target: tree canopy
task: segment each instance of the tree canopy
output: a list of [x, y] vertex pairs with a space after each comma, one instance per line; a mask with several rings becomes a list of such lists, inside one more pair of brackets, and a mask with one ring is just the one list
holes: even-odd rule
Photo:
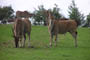
[[[44, 25], [46, 25], [46, 16], [44, 12], [45, 10], [46, 12], [46, 10], [43, 5], [39, 5], [41, 6], [38, 6], [38, 10], [35, 10], [34, 12], [35, 16], [34, 17], [35, 21], [34, 24], [39, 24], [39, 26], [41, 22], [44, 22]], [[59, 7], [58, 9], [58, 5], [55, 4], [55, 8], [54, 6], [53, 9], [47, 9], [50, 10], [53, 15], [54, 16], [56, 20], [61, 18], [63, 16], [59, 13], [60, 9]], [[39, 23], [36, 23], [37, 22]]]
[[68, 10], [69, 14], [69, 18], [77, 21], [79, 25], [83, 22], [80, 22], [84, 20], [84, 15], [79, 12], [78, 8], [77, 8], [74, 0], [72, 0], [72, 3], [69, 7], [69, 12]]
[[8, 19], [13, 17], [14, 15], [13, 16], [14, 11], [11, 6], [3, 6], [5, 7], [0, 7], [0, 20]]
[[60, 19], [62, 16], [62, 14], [60, 14], [60, 7], [59, 9], [57, 4], [55, 4], [55, 6], [51, 11], [53, 15], [56, 20]]
[[90, 12], [87, 16], [87, 23], [90, 28]]
[[[43, 5], [39, 5], [41, 6], [38, 6], [38, 10], [35, 10], [34, 13], [35, 14], [34, 19], [35, 19], [34, 24], [38, 24], [39, 26], [41, 22], [44, 22], [45, 25], [45, 20], [46, 18], [44, 13], [42, 13], [46, 10], [45, 9]], [[36, 22], [37, 22], [38, 23], [36, 23]]]

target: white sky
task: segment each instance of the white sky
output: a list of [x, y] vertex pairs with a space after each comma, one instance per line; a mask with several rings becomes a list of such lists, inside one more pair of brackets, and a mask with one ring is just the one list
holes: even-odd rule
[[[19, 10], [22, 11], [27, 10], [31, 12], [32, 12], [36, 9], [35, 8], [37, 9], [39, 5], [44, 5], [44, 6], [46, 9], [53, 8], [55, 3], [56, 5], [57, 3], [58, 7], [62, 10], [60, 12], [65, 16], [67, 17], [68, 15], [68, 8], [72, 2], [72, 0], [0, 0], [0, 5], [5, 6], [3, 5], [9, 6], [7, 5], [11, 5], [14, 10], [15, 11]], [[75, 0], [76, 5], [79, 9], [79, 10], [82, 14], [83, 12], [85, 16], [86, 15], [90, 13], [90, 0]]]

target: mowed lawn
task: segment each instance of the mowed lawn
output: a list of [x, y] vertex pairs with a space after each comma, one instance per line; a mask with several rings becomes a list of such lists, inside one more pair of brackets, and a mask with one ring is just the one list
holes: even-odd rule
[[78, 28], [78, 46], [76, 49], [74, 46], [74, 40], [72, 36], [68, 33], [64, 36], [65, 35], [61, 35], [57, 36], [60, 38], [58, 38], [57, 47], [54, 47], [54, 39], [53, 42], [53, 47], [51, 48], [49, 48], [49, 37], [48, 28], [45, 26], [32, 26], [31, 39], [31, 45], [35, 48], [28, 48], [28, 39], [27, 37], [26, 44], [25, 48], [16, 48], [15, 49], [13, 36], [11, 28], [12, 25], [0, 25], [0, 60], [90, 60], [90, 28]]

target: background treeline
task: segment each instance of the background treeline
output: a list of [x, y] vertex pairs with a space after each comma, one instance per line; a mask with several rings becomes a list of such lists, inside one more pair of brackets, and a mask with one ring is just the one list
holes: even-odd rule
[[[73, 19], [78, 21], [80, 26], [89, 26], [90, 28], [90, 13], [88, 13], [88, 14], [85, 18], [84, 14], [81, 13], [77, 7], [74, 0], [72, 0], [72, 2], [70, 6], [68, 7], [69, 11], [68, 9], [69, 16], [68, 14], [68, 19]], [[42, 25], [40, 24], [46, 25], [46, 17], [44, 13], [42, 13], [46, 10], [43, 5], [38, 6], [38, 9], [35, 9], [33, 12], [33, 14], [35, 14], [34, 18], [33, 16], [32, 19], [33, 21], [34, 19], [33, 24], [36, 25]], [[5, 6], [1, 7], [0, 5], [0, 21], [4, 22], [10, 19], [14, 19], [15, 17], [14, 13], [15, 13], [11, 6]], [[51, 11], [54, 16], [56, 20], [63, 18], [67, 18], [61, 14], [60, 9], [56, 3], [55, 5], [52, 9], [50, 8], [47, 10]]]

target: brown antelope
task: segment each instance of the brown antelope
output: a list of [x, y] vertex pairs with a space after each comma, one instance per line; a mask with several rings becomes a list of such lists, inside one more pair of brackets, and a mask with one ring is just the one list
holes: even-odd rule
[[[30, 48], [30, 39], [31, 27], [31, 23], [28, 18], [23, 19], [19, 18], [17, 18], [14, 23], [13, 30], [12, 29], [15, 41], [15, 46], [16, 48], [19, 47], [19, 40], [21, 44], [21, 47], [24, 47], [25, 47], [26, 33], [27, 33], [29, 38], [29, 40], [28, 44]], [[24, 42], [23, 46], [22, 45], [22, 37], [24, 37]]]
[[55, 20], [53, 15], [52, 17], [52, 14], [48, 11], [46, 12], [47, 16], [47, 17], [46, 21], [47, 20], [49, 35], [50, 33], [50, 48], [52, 45], [52, 40], [54, 35], [55, 37], [55, 46], [56, 46], [58, 34], [66, 34], [64, 33], [68, 32], [74, 37], [75, 41], [75, 47], [77, 47], [77, 24], [78, 26], [77, 21], [73, 20]]
[[16, 14], [17, 19], [18, 18], [23, 18], [21, 17], [28, 18], [34, 16], [34, 14], [32, 14], [26, 11], [17, 11]]

